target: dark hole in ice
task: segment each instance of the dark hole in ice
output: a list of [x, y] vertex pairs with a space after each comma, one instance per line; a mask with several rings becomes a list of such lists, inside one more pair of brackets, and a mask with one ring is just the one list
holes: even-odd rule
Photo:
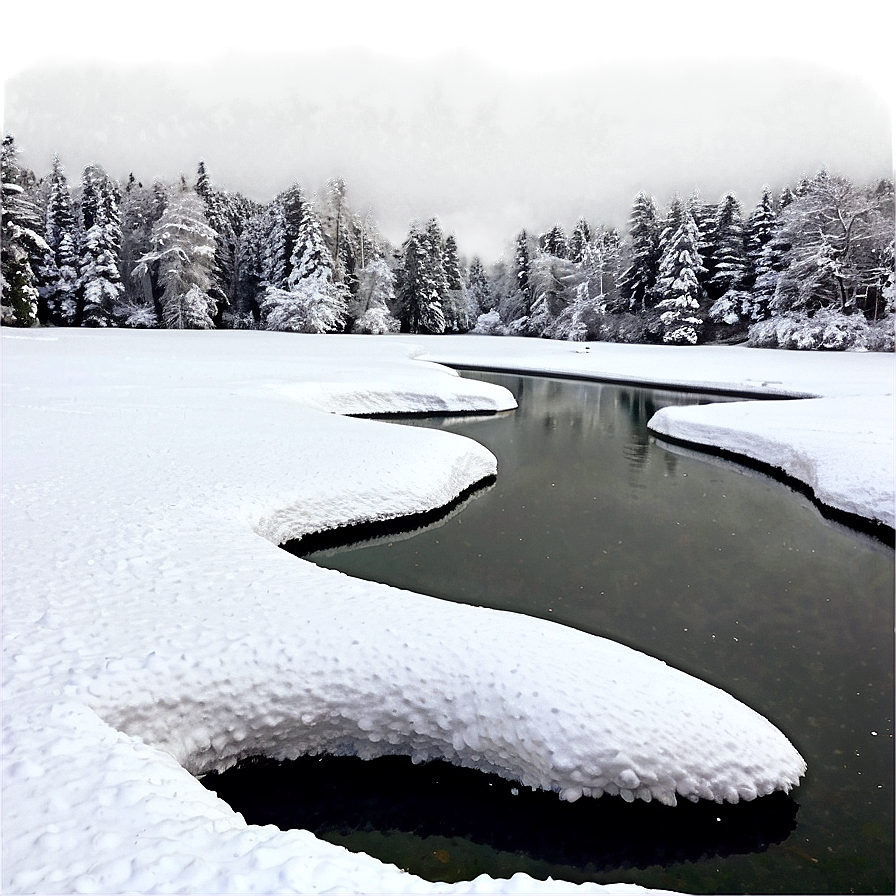
[[482, 873], [505, 877], [520, 869], [535, 876], [583, 880], [622, 868], [675, 864], [710, 857], [759, 852], [784, 841], [794, 829], [798, 804], [783, 792], [736, 805], [680, 800], [676, 807], [638, 801], [630, 804], [617, 797], [585, 798], [569, 804], [553, 793], [533, 790], [496, 776], [438, 761], [415, 765], [406, 757], [385, 757], [366, 761], [350, 756], [316, 756], [284, 762], [257, 758], [246, 760], [226, 772], [209, 774], [201, 781], [253, 824], [307, 829], [324, 839], [369, 854], [432, 880], [464, 880]]

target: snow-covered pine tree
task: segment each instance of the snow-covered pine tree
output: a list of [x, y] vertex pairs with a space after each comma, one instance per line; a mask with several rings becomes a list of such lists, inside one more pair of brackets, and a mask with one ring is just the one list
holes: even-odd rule
[[715, 273], [716, 259], [718, 240], [715, 225], [719, 210], [719, 205], [703, 201], [696, 188], [689, 197], [686, 204], [694, 219], [699, 236], [698, 249], [701, 256], [703, 271], [698, 276], [701, 287], [705, 293], [709, 294], [712, 290], [711, 280]]
[[777, 225], [777, 216], [771, 191], [768, 187], [764, 185], [761, 197], [756, 207], [751, 213], [747, 221], [744, 232], [744, 240], [747, 263], [747, 272], [746, 285], [750, 289], [756, 281], [758, 262], [763, 250], [772, 237]]
[[54, 154], [52, 171], [49, 180], [45, 218], [44, 236], [50, 251], [42, 277], [43, 285], [40, 290], [42, 301], [42, 319], [57, 325], [74, 325], [77, 309], [78, 269], [77, 233], [76, 222], [71, 196], [64, 170], [58, 156]]
[[293, 241], [289, 237], [283, 203], [280, 198], [275, 198], [269, 205], [263, 214], [259, 230], [262, 238], [259, 263], [260, 275], [260, 284], [264, 287], [269, 286], [280, 289], [286, 288], [288, 283], [290, 259]]
[[630, 219], [630, 228], [627, 248], [628, 252], [629, 264], [622, 276], [619, 285], [620, 295], [629, 310], [643, 312], [653, 301], [660, 256], [659, 242], [660, 230], [655, 199], [642, 191], [635, 198]]
[[476, 316], [493, 310], [495, 304], [487, 274], [479, 256], [474, 256], [470, 264], [468, 279], [468, 291]]
[[80, 311], [77, 322], [82, 326], [103, 327], [112, 325], [124, 292], [119, 269], [121, 254], [122, 236], [119, 211], [120, 191], [100, 165], [89, 165], [82, 174], [80, 206], [83, 237], [80, 243]]
[[508, 271], [511, 277], [504, 295], [499, 299], [501, 319], [507, 321], [510, 332], [521, 332], [525, 330], [532, 306], [533, 290], [531, 279], [531, 266], [532, 248], [529, 236], [525, 230], [521, 230], [513, 242], [513, 262]]
[[38, 324], [40, 272], [46, 265], [51, 251], [44, 238], [40, 214], [27, 189], [34, 177], [18, 164], [18, 152], [13, 135], [8, 135], [3, 140], [0, 167], [0, 181], [2, 185], [2, 238], [0, 242], [0, 291], [3, 305], [2, 320], [4, 324], [19, 326], [33, 326]]
[[748, 274], [748, 264], [745, 251], [744, 228], [740, 204], [735, 195], [729, 191], [719, 204], [713, 227], [714, 237], [714, 271], [710, 283], [709, 298], [714, 301], [730, 291], [740, 291], [744, 289]]
[[445, 329], [449, 332], [468, 332], [474, 324], [479, 312], [472, 310], [470, 297], [464, 283], [458, 251], [456, 237], [452, 234], [446, 237], [442, 249], [442, 259], [445, 276], [446, 290], [443, 300], [443, 308], [445, 319]]
[[552, 228], [540, 237], [539, 242], [540, 246], [544, 252], [554, 257], [564, 259], [568, 257], [569, 250], [565, 232], [560, 224], [555, 224]]
[[336, 331], [343, 327], [347, 313], [348, 290], [344, 285], [333, 283], [332, 259], [324, 241], [319, 220], [310, 205], [305, 203], [291, 258], [287, 289], [268, 286], [261, 308], [262, 316], [267, 329], [319, 334]]
[[591, 242], [592, 236], [592, 229], [585, 218], [581, 217], [577, 222], [570, 237], [568, 247], [568, 258], [575, 263], [581, 263], [585, 251], [585, 247]]
[[782, 188], [782, 190], [778, 202], [778, 206], [779, 210], [783, 210], [797, 198], [792, 188], [788, 185]]
[[660, 264], [657, 283], [657, 294], [664, 297], [656, 304], [663, 327], [663, 341], [668, 344], [693, 345], [699, 341], [703, 323], [700, 313], [703, 292], [699, 282], [699, 273], [703, 268], [698, 248], [699, 242], [699, 232], [690, 210], [682, 204], [680, 222], [675, 232], [664, 240], [665, 245]]
[[444, 333], [445, 323], [440, 293], [440, 284], [434, 276], [434, 265], [430, 250], [430, 240], [427, 232], [422, 230], [417, 222], [413, 222], [408, 235], [402, 247], [402, 263], [397, 273], [396, 291], [402, 331], [414, 333]]
[[263, 293], [263, 270], [267, 233], [267, 219], [270, 213], [269, 206], [250, 217], [239, 238], [237, 250], [237, 268], [236, 305], [235, 314], [231, 322], [232, 326], [245, 327], [257, 325], [260, 320], [260, 303]]
[[399, 331], [400, 321], [393, 316], [390, 310], [396, 303], [395, 286], [395, 277], [384, 258], [375, 258], [359, 272], [359, 284], [357, 292], [352, 302], [351, 316], [354, 321], [352, 332], [371, 334], [381, 334]]

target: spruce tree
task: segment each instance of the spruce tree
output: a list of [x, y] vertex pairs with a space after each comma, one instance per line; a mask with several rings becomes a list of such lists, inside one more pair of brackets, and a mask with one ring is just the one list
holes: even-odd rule
[[44, 235], [50, 250], [43, 276], [44, 284], [41, 293], [44, 319], [56, 325], [74, 325], [77, 310], [78, 268], [77, 236], [76, 221], [70, 192], [64, 170], [58, 156], [54, 155], [46, 207]]
[[619, 286], [621, 298], [630, 310], [643, 312], [653, 301], [660, 256], [659, 241], [660, 231], [655, 200], [642, 191], [635, 198], [630, 219], [630, 228], [628, 246], [629, 266], [622, 275]]
[[398, 272], [396, 292], [402, 331], [414, 333], [442, 333], [446, 328], [440, 292], [440, 285], [431, 251], [432, 243], [429, 234], [414, 222], [402, 247], [402, 264]]
[[120, 192], [99, 164], [86, 167], [82, 177], [81, 210], [83, 236], [80, 248], [80, 304], [77, 322], [82, 326], [103, 327], [112, 325], [123, 291], [119, 269], [122, 239], [119, 212]]
[[699, 341], [703, 323], [700, 313], [703, 292], [699, 280], [699, 274], [703, 268], [699, 250], [699, 232], [690, 210], [682, 204], [680, 222], [674, 234], [666, 238], [657, 281], [657, 294], [664, 296], [657, 304], [663, 326], [663, 341], [668, 344], [695, 344]]
[[40, 272], [46, 265], [51, 251], [42, 234], [43, 229], [37, 207], [28, 194], [26, 187], [34, 179], [19, 164], [16, 157], [18, 153], [13, 136], [8, 134], [2, 145], [2, 166], [0, 172], [2, 183], [2, 239], [0, 243], [0, 290], [2, 294], [4, 323], [19, 326], [33, 326], [38, 324], [40, 276]]
[[468, 291], [476, 314], [490, 312], [495, 306], [489, 280], [481, 260], [478, 256], [474, 256], [470, 264], [468, 280]]
[[568, 245], [564, 230], [561, 225], [556, 224], [540, 238], [539, 242], [544, 252], [556, 258], [566, 259], [568, 255]]
[[770, 240], [777, 226], [777, 217], [771, 192], [766, 185], [756, 207], [750, 215], [746, 224], [744, 238], [747, 263], [746, 285], [751, 288], [756, 280], [759, 260], [765, 247]]
[[304, 203], [291, 257], [287, 289], [268, 286], [261, 309], [265, 325], [268, 329], [320, 334], [342, 329], [347, 314], [349, 293], [345, 285], [333, 283], [333, 261], [323, 237], [319, 220], [309, 204]]
[[575, 263], [581, 263], [584, 255], [586, 246], [589, 244], [592, 238], [592, 229], [585, 218], [581, 217], [577, 222], [571, 235], [568, 246], [568, 258]]
[[715, 238], [714, 265], [715, 269], [710, 282], [709, 298], [714, 301], [730, 291], [739, 291], [744, 289], [748, 274], [748, 265], [745, 249], [744, 229], [740, 205], [734, 193], [727, 193], [720, 203], [713, 227]]

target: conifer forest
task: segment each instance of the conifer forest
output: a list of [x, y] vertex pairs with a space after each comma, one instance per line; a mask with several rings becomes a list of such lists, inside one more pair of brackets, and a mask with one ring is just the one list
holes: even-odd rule
[[193, 177], [170, 182], [114, 181], [100, 165], [91, 165], [71, 181], [57, 156], [49, 172], [39, 175], [20, 165], [15, 139], [8, 134], [2, 144], [2, 319], [3, 325], [274, 330], [310, 333], [468, 333], [679, 345], [718, 343], [801, 349], [894, 351], [894, 184], [889, 180], [860, 185], [824, 169], [774, 191], [765, 187], [756, 208], [745, 208], [732, 192], [713, 201], [696, 194], [668, 197], [665, 206], [643, 191], [634, 197], [628, 222], [579, 221], [538, 233], [524, 230], [508, 235], [505, 254], [493, 261], [462, 255], [458, 235], [444, 233], [438, 219], [412, 222], [401, 246], [391, 244], [372, 217], [352, 210], [345, 181], [337, 177], [312, 194], [294, 183], [264, 205], [215, 185], [201, 160]]

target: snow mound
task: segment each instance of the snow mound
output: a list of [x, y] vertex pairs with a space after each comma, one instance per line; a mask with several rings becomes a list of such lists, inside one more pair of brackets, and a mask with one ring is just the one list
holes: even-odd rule
[[331, 411], [365, 407], [365, 383], [371, 388], [368, 410], [390, 389], [404, 412], [460, 403], [469, 386], [469, 406], [513, 407], [512, 395], [412, 359], [417, 349], [407, 341], [277, 334], [59, 330], [57, 341], [4, 339], [3, 528], [3, 891], [8, 892], [559, 892], [602, 892], [601, 886], [483, 878], [460, 885], [431, 884], [372, 859], [319, 841], [308, 832], [250, 826], [193, 777], [254, 754], [283, 758], [322, 751], [370, 756], [401, 753], [420, 761], [438, 757], [556, 792], [566, 800], [617, 793], [624, 799], [747, 799], [796, 785], [806, 764], [775, 726], [725, 693], [631, 649], [547, 621], [446, 602], [351, 578], [286, 555], [275, 544], [320, 529], [440, 507], [495, 469], [495, 459], [483, 446], [452, 434], [337, 416]]
[[811, 488], [817, 500], [828, 506], [894, 527], [896, 516], [894, 509], [894, 445], [896, 430], [893, 397], [889, 395], [792, 401], [743, 402], [727, 404], [664, 408], [649, 421], [651, 431], [690, 442], [718, 447], [778, 468]]

